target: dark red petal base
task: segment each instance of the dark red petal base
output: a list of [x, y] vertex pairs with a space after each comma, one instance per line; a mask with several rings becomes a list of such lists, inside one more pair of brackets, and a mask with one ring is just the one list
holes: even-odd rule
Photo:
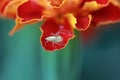
[[110, 22], [119, 21], [120, 19], [120, 8], [112, 4], [109, 4], [108, 6], [102, 9], [92, 13], [93, 18], [92, 21], [93, 24], [96, 25], [102, 22], [112, 21]]
[[82, 31], [86, 30], [89, 26], [91, 21], [91, 17], [92, 19], [91, 15], [88, 15], [84, 16], [79, 14], [79, 15], [76, 16], [77, 21], [76, 26], [76, 28], [81, 31], [82, 29]]

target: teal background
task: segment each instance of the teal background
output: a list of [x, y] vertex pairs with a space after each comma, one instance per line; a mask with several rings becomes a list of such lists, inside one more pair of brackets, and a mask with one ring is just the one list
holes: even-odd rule
[[120, 24], [108, 25], [101, 27], [97, 28], [95, 32], [96, 36], [92, 39], [86, 44], [83, 43], [82, 38], [78, 31], [75, 31], [76, 37], [76, 38], [70, 41], [68, 45], [65, 49], [53, 52], [47, 52], [43, 50], [39, 41], [39, 36], [40, 38], [41, 33], [39, 29], [41, 23], [38, 23], [30, 25], [26, 25], [26, 27], [18, 32], [13, 36], [9, 36], [8, 33], [12, 28], [14, 25], [14, 21], [9, 19], [0, 19], [0, 80], [120, 80]]

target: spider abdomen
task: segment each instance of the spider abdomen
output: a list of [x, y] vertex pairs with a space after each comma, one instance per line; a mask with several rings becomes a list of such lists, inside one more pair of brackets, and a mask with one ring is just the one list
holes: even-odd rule
[[61, 36], [48, 36], [50, 37], [46, 37], [45, 40], [55, 43], [58, 43], [62, 41], [63, 40]]

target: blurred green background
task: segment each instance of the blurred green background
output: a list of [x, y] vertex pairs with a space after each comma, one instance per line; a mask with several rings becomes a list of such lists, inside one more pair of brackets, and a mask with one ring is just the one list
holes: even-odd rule
[[14, 21], [9, 19], [0, 19], [0, 80], [120, 80], [120, 24], [109, 25], [97, 28], [95, 32], [96, 36], [93, 38], [86, 44], [83, 43], [82, 38], [78, 31], [75, 31], [76, 36], [77, 35], [75, 39], [71, 40], [65, 49], [53, 52], [47, 52], [43, 50], [39, 41], [39, 38], [41, 34], [39, 27], [42, 24], [40, 23], [30, 25], [26, 25], [26, 27], [18, 32], [13, 36], [9, 36], [8, 33], [12, 28], [14, 25]]

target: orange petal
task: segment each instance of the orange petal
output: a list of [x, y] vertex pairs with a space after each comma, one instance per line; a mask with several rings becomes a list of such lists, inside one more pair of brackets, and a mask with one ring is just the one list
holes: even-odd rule
[[60, 3], [61, 5], [64, 0], [49, 0], [52, 6], [56, 6], [56, 7], [60, 6]]
[[9, 34], [11, 37], [14, 33], [22, 28], [23, 28], [24, 24], [22, 23], [20, 23], [20, 18], [18, 16], [15, 21], [15, 25], [11, 31], [10, 30]]
[[15, 25], [11, 31], [9, 33], [10, 37], [11, 36], [16, 32], [23, 28], [24, 26], [24, 25], [28, 24], [32, 24], [37, 22], [38, 21], [33, 21], [25, 23], [21, 22], [21, 19], [18, 15], [15, 20]]
[[75, 8], [79, 8], [78, 7], [82, 2], [82, 0], [64, 0], [62, 4], [58, 7], [54, 8], [57, 10], [55, 11], [61, 14], [65, 14], [68, 13], [73, 12], [77, 9]]

